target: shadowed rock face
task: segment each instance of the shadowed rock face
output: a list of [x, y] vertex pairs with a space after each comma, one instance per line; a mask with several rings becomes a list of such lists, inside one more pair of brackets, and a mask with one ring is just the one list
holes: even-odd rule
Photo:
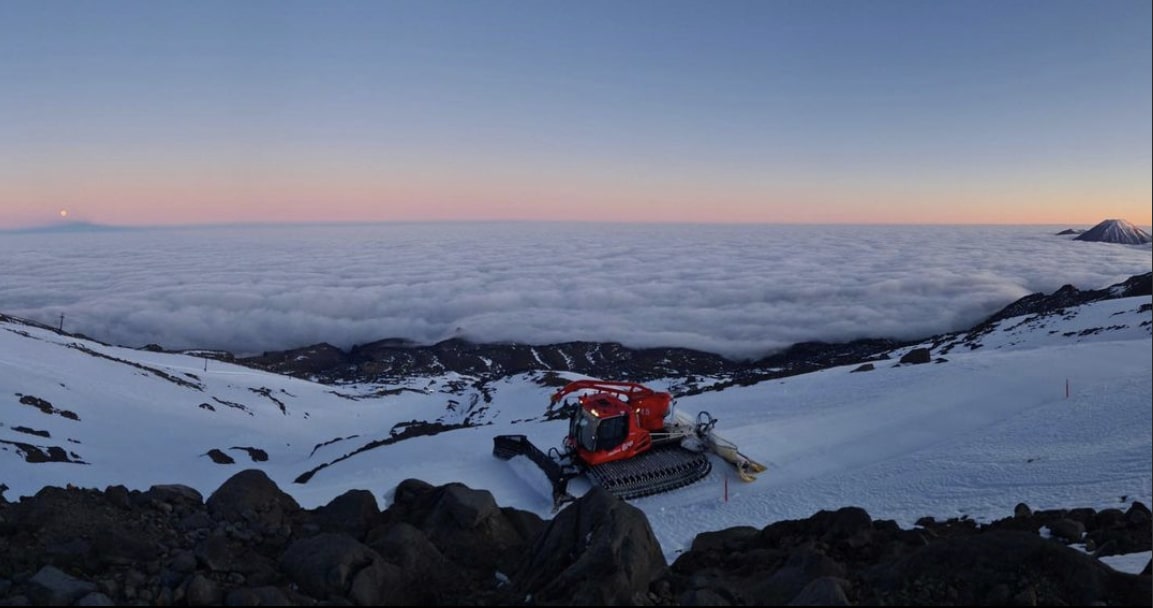
[[516, 588], [541, 604], [560, 603], [578, 605], [630, 605], [647, 595], [650, 584], [666, 567], [664, 556], [643, 512], [595, 486], [591, 491], [557, 515], [535, 542], [516, 574]]
[[1087, 543], [1089, 554], [1037, 533], [1061, 520], [1088, 522], [1092, 534], [1122, 533], [1127, 539], [1150, 546], [1147, 507], [1134, 502], [1121, 517], [1109, 510], [1076, 509], [1033, 512], [1020, 504], [1014, 516], [983, 526], [965, 518], [940, 522], [925, 517], [914, 530], [902, 530], [892, 521], [874, 520], [862, 509], [851, 507], [817, 513], [808, 519], [773, 523], [760, 530], [743, 528], [698, 535], [690, 550], [676, 559], [666, 578], [653, 586], [668, 589], [681, 605], [850, 605], [1095, 605], [1151, 605], [1151, 577], [1117, 573], [1093, 556], [1105, 547]]
[[1125, 220], [1119, 219], [1108, 219], [1101, 222], [1092, 228], [1076, 236], [1074, 240], [1082, 241], [1101, 242], [1135, 245], [1150, 243], [1153, 239], [1148, 232]]
[[[643, 512], [601, 490], [590, 491], [547, 522], [528, 512], [497, 506], [489, 492], [454, 483], [438, 486], [407, 479], [394, 490], [392, 504], [381, 512], [372, 493], [354, 490], [315, 510], [296, 508], [264, 474], [245, 470], [226, 481], [206, 502], [192, 488], [165, 484], [140, 493], [117, 485], [104, 490], [47, 488], [14, 504], [0, 499], [0, 605], [774, 605], [1033, 605], [1151, 605], [1151, 576], [1117, 573], [1094, 556], [1151, 549], [1150, 509], [1137, 502], [1123, 508], [1034, 511], [1021, 503], [1012, 516], [983, 526], [969, 520], [921, 520], [912, 531], [853, 507], [818, 512], [807, 519], [771, 523], [762, 528], [746, 526], [701, 534], [671, 566], [667, 565]], [[1068, 547], [1061, 536], [1080, 537], [1088, 552]], [[275, 512], [279, 526], [264, 519]]]

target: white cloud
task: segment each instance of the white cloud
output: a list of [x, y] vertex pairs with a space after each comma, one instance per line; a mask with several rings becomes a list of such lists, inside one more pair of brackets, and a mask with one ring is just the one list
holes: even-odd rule
[[1019, 297], [1072, 284], [1084, 289], [1098, 288], [1151, 269], [1150, 248], [1075, 242], [1055, 235], [1050, 227], [726, 226], [477, 223], [473, 224], [403, 224], [344, 227], [233, 228], [128, 231], [85, 234], [0, 234], [0, 311], [55, 324], [64, 313], [66, 329], [113, 343], [137, 346], [156, 342], [168, 348], [221, 348], [241, 353], [283, 349], [325, 341], [344, 347], [394, 336], [431, 343], [457, 334], [474, 340], [543, 343], [574, 340], [617, 341], [633, 346], [686, 346], [738, 357], [761, 355], [802, 340], [838, 341], [864, 337], [919, 337], [969, 327]]

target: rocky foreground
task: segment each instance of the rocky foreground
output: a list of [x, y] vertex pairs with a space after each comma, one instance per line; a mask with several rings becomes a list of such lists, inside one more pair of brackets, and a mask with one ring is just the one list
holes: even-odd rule
[[1153, 594], [1149, 564], [1140, 576], [1117, 572], [1094, 557], [1149, 550], [1153, 536], [1149, 508], [1135, 501], [1123, 509], [1033, 511], [1021, 504], [1012, 516], [983, 526], [969, 520], [922, 521], [911, 531], [852, 507], [818, 513], [805, 520], [776, 522], [761, 529], [740, 527], [698, 535], [688, 551], [668, 565], [643, 512], [597, 488], [546, 521], [529, 512], [499, 507], [489, 492], [454, 483], [436, 487], [414, 479], [396, 487], [391, 505], [382, 512], [372, 492], [353, 490], [314, 510], [303, 509], [260, 470], [243, 470], [205, 500], [196, 490], [180, 485], [155, 486], [147, 491], [46, 488], [13, 504], [0, 499], [0, 605], [869, 605], [1150, 605]]

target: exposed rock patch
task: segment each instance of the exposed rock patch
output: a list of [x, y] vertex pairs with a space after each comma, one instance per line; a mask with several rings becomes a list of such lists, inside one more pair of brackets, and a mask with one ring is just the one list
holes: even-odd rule
[[898, 361], [903, 364], [921, 364], [928, 363], [932, 360], [930, 350], [926, 348], [913, 348]]

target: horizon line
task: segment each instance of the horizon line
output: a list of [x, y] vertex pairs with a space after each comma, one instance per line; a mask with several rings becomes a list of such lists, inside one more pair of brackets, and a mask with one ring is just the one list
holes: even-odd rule
[[[633, 225], [699, 226], [922, 226], [956, 227], [1001, 226], [1073, 227], [1090, 224], [1077, 222], [1058, 223], [974, 222], [810, 222], [784, 221], [777, 222], [701, 221], [660, 221], [567, 219], [563, 220], [519, 219], [420, 219], [414, 220], [369, 220], [257, 222], [250, 221], [159, 224], [110, 224], [82, 221], [59, 222], [7, 228], [0, 227], [0, 234], [62, 232], [72, 230], [115, 231], [248, 228], [343, 227], [393, 225], [464, 224]], [[1091, 225], [1112, 220], [1130, 221], [1123, 218], [1105, 218]], [[1146, 229], [1152, 225], [1129, 222]]]

